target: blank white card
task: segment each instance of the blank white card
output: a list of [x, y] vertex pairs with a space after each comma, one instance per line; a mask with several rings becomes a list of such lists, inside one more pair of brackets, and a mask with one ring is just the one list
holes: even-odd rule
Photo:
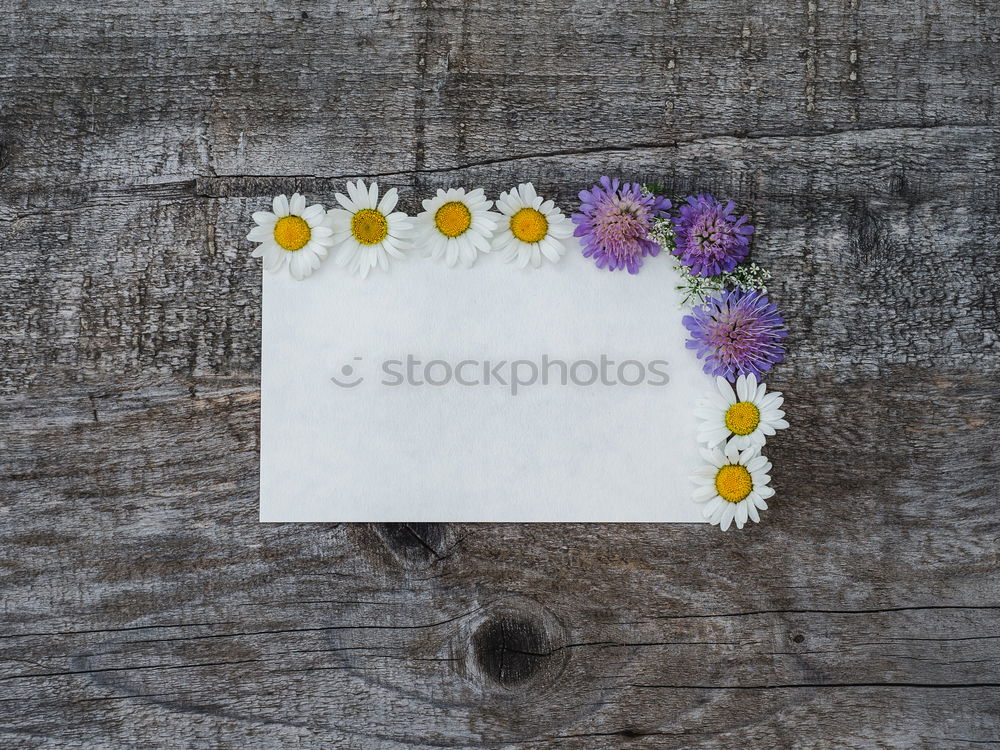
[[314, 275], [298, 283], [285, 273], [263, 275], [263, 299], [260, 519], [269, 522], [437, 521], [442, 522], [701, 522], [688, 477], [702, 462], [697, 446], [694, 401], [707, 395], [714, 384], [685, 342], [676, 276], [666, 255], [647, 259], [637, 275], [599, 270], [574, 247], [558, 264], [521, 270], [493, 255], [481, 256], [472, 269], [451, 268], [415, 253], [361, 280], [327, 260]]

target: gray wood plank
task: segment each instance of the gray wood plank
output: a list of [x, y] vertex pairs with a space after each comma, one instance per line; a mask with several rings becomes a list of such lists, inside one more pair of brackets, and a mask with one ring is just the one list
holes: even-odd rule
[[[438, 0], [315, 3], [35, 4], [4, 0], [0, 50], [0, 744], [13, 747], [672, 748], [972, 748], [1000, 744], [998, 421], [1000, 130], [996, 123], [1000, 13], [987, 1], [952, 2], [623, 0], [611, 6], [563, 0], [517, 6]], [[529, 178], [571, 210], [576, 192], [604, 172], [664, 183], [675, 196], [702, 189], [737, 197], [756, 222], [755, 256], [776, 273], [772, 291], [792, 327], [791, 356], [769, 381], [787, 394], [794, 429], [769, 444], [778, 495], [762, 526], [727, 535], [698, 527], [627, 525], [257, 525], [260, 271], [244, 239], [250, 214], [275, 193], [300, 189], [327, 203], [348, 177], [373, 175], [402, 189], [407, 209], [439, 185], [481, 185], [493, 193]]]

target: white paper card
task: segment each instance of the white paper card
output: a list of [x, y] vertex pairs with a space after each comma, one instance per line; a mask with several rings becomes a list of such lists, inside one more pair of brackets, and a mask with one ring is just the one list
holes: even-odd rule
[[325, 522], [395, 521], [484, 522], [702, 522], [688, 476], [702, 463], [696, 439], [695, 401], [706, 396], [714, 384], [692, 352], [685, 348], [676, 276], [667, 257], [648, 258], [638, 275], [600, 270], [572, 248], [559, 264], [521, 270], [493, 255], [481, 256], [472, 269], [451, 268], [415, 253], [362, 281], [329, 261], [303, 282], [264, 272], [263, 290], [260, 519], [264, 521]]

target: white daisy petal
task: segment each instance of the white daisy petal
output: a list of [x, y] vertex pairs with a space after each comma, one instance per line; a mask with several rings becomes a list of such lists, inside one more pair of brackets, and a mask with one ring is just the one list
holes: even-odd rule
[[279, 218], [289, 215], [289, 202], [286, 195], [284, 194], [277, 196], [273, 199], [272, 204], [273, 213]]
[[385, 194], [379, 203], [377, 209], [381, 214], [388, 216], [392, 213], [398, 201], [398, 190], [395, 188], [390, 188]]
[[691, 476], [691, 480], [697, 484], [714, 484], [714, 480], [717, 473], [717, 467], [709, 465], [709, 466], [700, 467]]
[[252, 213], [252, 218], [255, 223], [263, 227], [272, 228], [277, 221], [278, 217], [273, 213], [269, 211], [257, 211]]
[[728, 430], [722, 429], [718, 429], [706, 435], [703, 441], [710, 447], [717, 447], [726, 440], [729, 435]]
[[289, 260], [289, 269], [292, 276], [297, 280], [302, 280], [309, 274], [309, 266], [307, 258], [299, 252], [295, 252]]
[[429, 257], [438, 260], [445, 259], [447, 254], [448, 240], [442, 236], [438, 236], [427, 239], [424, 241], [428, 248]]
[[741, 451], [746, 449], [750, 444], [749, 439], [745, 436], [733, 436], [730, 441], [736, 450]]
[[[462, 264], [466, 268], [471, 268], [476, 259], [476, 247], [474, 242], [470, 241], [464, 241], [460, 246], [460, 251], [459, 258]], [[460, 238], [463, 240], [466, 238]]]
[[706, 518], [711, 518], [724, 508], [722, 507], [728, 503], [717, 495], [713, 495], [707, 502], [703, 509], [703, 513]]
[[704, 485], [697, 488], [691, 497], [697, 502], [705, 502], [715, 496], [716, 492], [714, 487], [709, 485]]
[[340, 193], [335, 193], [335, 199], [349, 214], [353, 215], [360, 207], [356, 204], [354, 200]]
[[737, 399], [730, 383], [723, 376], [716, 376], [716, 385], [719, 393], [727, 407], [735, 403]]
[[363, 184], [359, 179], [356, 184], [349, 181], [346, 184], [346, 188], [351, 201], [359, 208], [367, 208], [367, 191], [363, 191], [361, 187]]
[[782, 400], [783, 400], [779, 394], [772, 393], [767, 394], [756, 402], [760, 409], [767, 409], [778, 408]]
[[726, 459], [731, 463], [736, 463], [739, 459], [739, 449], [735, 441], [730, 441], [726, 446], [724, 452]]
[[333, 208], [328, 211], [327, 216], [327, 224], [332, 227], [337, 231], [349, 231], [350, 222], [353, 215], [352, 212], [343, 208]]
[[741, 375], [737, 378], [736, 385], [736, 393], [739, 401], [746, 401], [748, 398], [748, 383], [745, 375]]
[[298, 252], [303, 253], [307, 253], [316, 258], [315, 268], [318, 268], [318, 261], [326, 258], [328, 254], [328, 250], [326, 245], [314, 239]]
[[247, 239], [253, 242], [263, 242], [274, 238], [273, 227], [255, 226], [247, 235]]
[[748, 504], [745, 500], [737, 504], [735, 519], [737, 528], [742, 529], [748, 518]]
[[[707, 396], [706, 400], [712, 407], [724, 412], [728, 409], [731, 404], [724, 398], [720, 394], [717, 390], [713, 390]], [[735, 404], [735, 398], [733, 402]]]
[[566, 249], [564, 244], [551, 235], [543, 238], [539, 244], [540, 248], [540, 252], [545, 258], [554, 263], [558, 262], [565, 253]]
[[276, 244], [272, 242], [260, 246], [261, 253], [265, 269], [275, 272], [281, 269], [285, 262], [288, 253], [282, 249]]
[[727, 503], [727, 507], [722, 510], [722, 514], [719, 521], [720, 529], [724, 531], [728, 530], [735, 516], [735, 508], [733, 503]]
[[309, 261], [310, 259], [310, 264], [313, 271], [317, 270], [320, 266], [322, 261], [327, 257], [327, 251], [325, 247], [315, 245], [311, 247]]
[[326, 216], [326, 212], [323, 206], [319, 204], [313, 204], [303, 210], [301, 216], [311, 228], [315, 228], [319, 226]]
[[485, 236], [477, 233], [468, 232], [459, 239], [464, 240], [473, 250], [477, 250], [482, 253], [489, 253], [491, 250], [489, 239]]
[[387, 241], [383, 243], [383, 247], [386, 253], [390, 256], [396, 259], [403, 260], [406, 258], [406, 255], [399, 249]]

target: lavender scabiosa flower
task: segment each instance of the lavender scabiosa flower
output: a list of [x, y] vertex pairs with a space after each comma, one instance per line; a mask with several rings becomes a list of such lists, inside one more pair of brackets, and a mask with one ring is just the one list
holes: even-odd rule
[[736, 217], [734, 213], [735, 203], [722, 204], [709, 194], [687, 197], [687, 205], [680, 206], [680, 217], [675, 219], [676, 245], [672, 252], [690, 269], [690, 273], [697, 276], [713, 276], [733, 270], [749, 254], [749, 237], [754, 231], [754, 227], [748, 224], [749, 216]]
[[709, 298], [704, 306], [694, 308], [691, 315], [683, 317], [683, 325], [690, 331], [691, 337], [686, 343], [687, 348], [696, 350], [697, 356], [705, 360], [704, 371], [712, 376], [722, 376], [734, 383], [738, 376], [752, 374], [759, 380], [763, 380], [763, 374], [785, 357], [782, 341], [788, 334], [783, 319], [772, 302], [758, 291], [731, 290]]
[[581, 238], [584, 257], [595, 258], [597, 267], [613, 271], [625, 268], [632, 274], [637, 273], [645, 256], [657, 256], [661, 246], [649, 236], [655, 219], [665, 217], [672, 203], [666, 198], [643, 193], [638, 183], [623, 183], [604, 175], [592, 189], [581, 191], [579, 195], [581, 202], [580, 210], [571, 217], [576, 226], [574, 236]]

